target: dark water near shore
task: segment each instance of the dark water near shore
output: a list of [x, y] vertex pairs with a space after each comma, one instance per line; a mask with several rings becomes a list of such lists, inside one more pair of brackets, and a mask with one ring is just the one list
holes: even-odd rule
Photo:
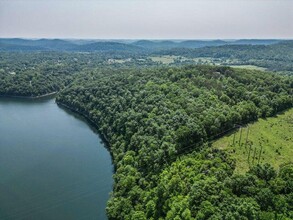
[[54, 99], [47, 98], [32, 100], [9, 98], [0, 98], [0, 219], [40, 219], [44, 220], [73, 219], [106, 219], [105, 209], [113, 181], [112, 177], [113, 169], [109, 152], [105, 149], [101, 139], [85, 121], [76, 115], [60, 108], [55, 104]]

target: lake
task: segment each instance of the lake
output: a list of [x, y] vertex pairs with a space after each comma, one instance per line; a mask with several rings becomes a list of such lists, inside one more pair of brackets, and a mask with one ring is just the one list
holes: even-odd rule
[[0, 98], [0, 219], [40, 219], [44, 220], [73, 219], [107, 219], [105, 209], [112, 187], [113, 181], [112, 177], [113, 167], [110, 154], [95, 130], [78, 115], [58, 107], [53, 98], [34, 99], [36, 100], [9, 98]]

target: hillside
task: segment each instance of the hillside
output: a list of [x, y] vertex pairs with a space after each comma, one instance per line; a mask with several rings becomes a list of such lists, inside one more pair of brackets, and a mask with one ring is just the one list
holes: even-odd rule
[[213, 47], [206, 47], [194, 49], [186, 48], [176, 48], [168, 50], [163, 50], [152, 53], [155, 55], [182, 56], [188, 58], [212, 58], [220, 60], [221, 63], [227, 65], [253, 65], [266, 68], [270, 70], [277, 71], [293, 71], [293, 41], [286, 41], [275, 44], [269, 45], [228, 45]]
[[75, 47], [76, 45], [67, 41], [58, 39], [45, 39], [31, 40], [27, 39], [11, 38], [0, 38], [0, 51], [54, 51], [52, 50], [58, 51], [62, 51], [69, 50]]
[[[48, 93], [57, 92], [70, 82], [75, 74], [81, 72], [85, 67], [90, 68], [94, 65], [99, 65], [102, 61], [100, 57], [93, 56], [89, 57], [87, 54], [82, 54], [51, 52], [25, 52], [27, 53], [19, 52], [2, 52], [0, 55], [0, 95], [17, 96], [27, 96], [31, 97], [43, 95]], [[96, 62], [88, 63], [90, 59], [96, 60], [94, 61]]]
[[0, 38], [0, 51], [24, 51], [28, 52], [37, 51], [65, 51], [88, 52], [112, 51], [127, 51], [131, 52], [140, 51], [144, 51], [144, 48], [139, 47], [131, 44], [106, 41], [92, 42], [92, 40], [86, 41], [60, 40], [62, 39], [44, 39], [32, 40], [28, 39], [8, 38]]
[[154, 49], [158, 50], [162, 49], [181, 48], [195, 48], [210, 47], [214, 46], [231, 45], [267, 45], [274, 44], [280, 42], [280, 40], [259, 40], [249, 39], [245, 40], [224, 41], [226, 40], [180, 40], [174, 41], [168, 40], [141, 40], [133, 42], [132, 44], [138, 46], [150, 49]]
[[176, 48], [199, 48], [211, 46], [232, 45], [267, 45], [274, 44], [279, 42], [279, 40], [237, 40], [233, 41], [215, 40], [179, 40], [175, 41], [171, 40], [140, 40], [136, 41], [122, 40], [110, 41], [96, 40], [92, 40], [52, 39], [32, 39], [10, 38], [0, 38], [0, 51], [76, 51], [83, 52], [106, 51], [112, 50], [121, 51], [139, 51], [141, 52], [162, 50]]
[[132, 52], [144, 50], [143, 48], [133, 45], [126, 44], [122, 43], [114, 42], [97, 42], [88, 44], [80, 45], [79, 45], [71, 49], [73, 51], [91, 52], [100, 51], [127, 51]]
[[[278, 175], [269, 165], [259, 166], [251, 169], [249, 173], [239, 176], [233, 176], [235, 162], [222, 151], [209, 149], [206, 142], [218, 136], [224, 131], [233, 128], [234, 124], [244, 124], [265, 116], [270, 116], [285, 109], [292, 107], [292, 78], [262, 71], [235, 69], [224, 67], [189, 66], [178, 68], [122, 69], [116, 71], [110, 70], [99, 70], [79, 77], [58, 95], [56, 102], [80, 113], [92, 120], [108, 142], [115, 167], [114, 190], [107, 209], [109, 219], [190, 219], [194, 218], [207, 219], [220, 219], [227, 215], [233, 218], [252, 218], [269, 219], [273, 216], [285, 215], [289, 218], [293, 216], [293, 208], [289, 202], [293, 195], [289, 185], [284, 185], [282, 189], [275, 189], [277, 180], [292, 184], [292, 169], [288, 167], [282, 169]], [[282, 207], [287, 207], [287, 212], [283, 212]], [[248, 193], [245, 187], [250, 187]], [[263, 196], [269, 196], [265, 200]]]

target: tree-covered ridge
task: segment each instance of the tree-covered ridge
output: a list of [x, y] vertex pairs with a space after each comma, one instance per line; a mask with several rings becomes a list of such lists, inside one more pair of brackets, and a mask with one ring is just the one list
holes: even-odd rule
[[230, 63], [227, 63], [228, 65], [233, 64], [238, 64], [253, 65], [267, 68], [274, 71], [293, 71], [293, 41], [285, 41], [276, 44], [268, 45], [229, 45], [210, 47], [206, 47], [193, 49], [183, 48], [176, 48], [167, 50], [163, 50], [155, 52], [155, 54], [164, 55], [170, 55], [181, 56], [190, 58], [207, 57], [226, 60], [229, 59]]
[[0, 51], [46, 51], [67, 51], [86, 52], [109, 51], [107, 50], [117, 51], [119, 50], [136, 52], [148, 50], [152, 51], [154, 50], [176, 48], [196, 48], [208, 46], [231, 45], [229, 44], [240, 45], [267, 45], [277, 43], [282, 40], [248, 39], [236, 40], [232, 41], [216, 40], [181, 40], [177, 41], [165, 40], [140, 40], [136, 41], [130, 40], [117, 40], [113, 41], [105, 40], [67, 39], [33, 39], [11, 38], [0, 38]]
[[25, 96], [31, 97], [43, 95], [54, 92], [57, 92], [70, 82], [75, 74], [85, 67], [82, 61], [77, 62], [80, 57], [78, 54], [72, 56], [62, 53], [0, 53], [0, 95]]
[[55, 52], [0, 52], [0, 78], [1, 82], [0, 87], [0, 95], [26, 96], [33, 97], [53, 92], [58, 92], [74, 78], [76, 74], [81, 74], [95, 69], [96, 68], [111, 68], [132, 67], [141, 68], [147, 66], [158, 65], [148, 59], [141, 59], [141, 56], [133, 52], [117, 51], [106, 51], [99, 53], [56, 52]]
[[[234, 69], [226, 67], [189, 66], [178, 68], [164, 68], [104, 70], [92, 71], [78, 78], [59, 94], [57, 102], [65, 105], [87, 116], [98, 126], [100, 131], [107, 139], [116, 169], [114, 191], [108, 205], [108, 215], [110, 219], [156, 219], [160, 218], [179, 219], [188, 219], [192, 218], [205, 219], [212, 216], [219, 219], [225, 215], [214, 215], [220, 211], [232, 217], [226, 219], [252, 219], [256, 216], [268, 216], [281, 213], [285, 216], [292, 216], [292, 206], [290, 202], [292, 197], [292, 172], [290, 171], [286, 193], [266, 191], [273, 201], [280, 197], [280, 201], [286, 204], [286, 213], [273, 204], [265, 205], [261, 204], [262, 199], [257, 199], [257, 190], [265, 185], [270, 190], [270, 186], [265, 184], [260, 177], [253, 177], [252, 187], [253, 193], [246, 193], [246, 176], [238, 177], [243, 181], [244, 193], [235, 191], [229, 181], [232, 177], [233, 162], [221, 152], [210, 152], [204, 148], [203, 143], [226, 130], [233, 128], [234, 124], [245, 123], [255, 120], [259, 117], [272, 115], [293, 105], [292, 94], [292, 78], [271, 73], [252, 70]], [[179, 156], [191, 150], [198, 152], [180, 159]], [[206, 198], [197, 192], [198, 188], [207, 193]], [[265, 169], [270, 171], [270, 167], [261, 167], [257, 169]]]
[[46, 93], [58, 92], [65, 86], [75, 78], [75, 75], [87, 70], [95, 68], [99, 66], [105, 65], [108, 59], [106, 55], [102, 56], [98, 54], [78, 53], [48, 52], [33, 52], [29, 53], [13, 52], [0, 52], [0, 95], [21, 96], [26, 96], [33, 97], [48, 94]]

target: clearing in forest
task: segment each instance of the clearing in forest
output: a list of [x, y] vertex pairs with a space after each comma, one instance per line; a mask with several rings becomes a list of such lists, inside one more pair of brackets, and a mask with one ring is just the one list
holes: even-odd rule
[[277, 171], [280, 165], [284, 165], [289, 163], [293, 163], [293, 108], [275, 116], [265, 119], [259, 119], [256, 123], [249, 124], [226, 136], [217, 140], [213, 143], [213, 147], [227, 151], [236, 162], [236, 166], [235, 173], [245, 173], [250, 167], [259, 163], [270, 163]]

